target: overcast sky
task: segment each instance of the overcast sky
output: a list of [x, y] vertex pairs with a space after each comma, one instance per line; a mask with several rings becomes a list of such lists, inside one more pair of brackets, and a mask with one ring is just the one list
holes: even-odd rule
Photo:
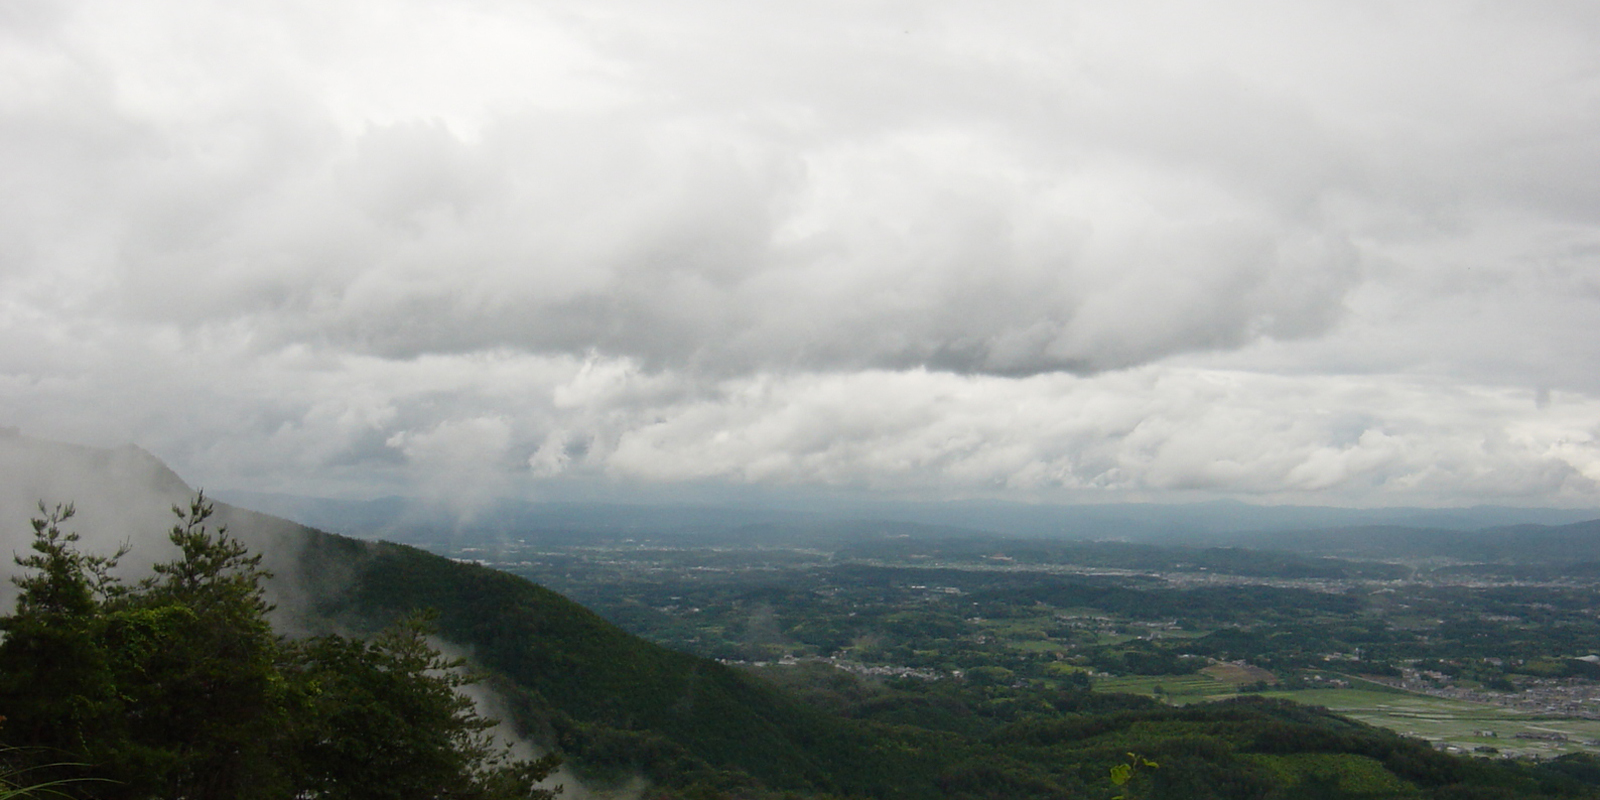
[[908, 498], [991, 497], [1057, 501], [1240, 499], [1263, 503], [1600, 505], [1600, 6], [1590, 2], [827, 2], [539, 0], [6, 0], [0, 3], [0, 421], [32, 434], [94, 444], [140, 443], [199, 485], [336, 496], [549, 497], [576, 490], [839, 490]]

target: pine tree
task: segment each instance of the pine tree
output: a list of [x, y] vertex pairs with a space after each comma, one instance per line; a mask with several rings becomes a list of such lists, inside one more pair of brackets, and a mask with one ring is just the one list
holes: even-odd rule
[[287, 687], [278, 669], [280, 643], [267, 620], [262, 582], [271, 575], [259, 566], [261, 559], [221, 528], [212, 531], [207, 523], [215, 511], [202, 492], [185, 508], [174, 506], [175, 523], [168, 537], [180, 550], [178, 559], [154, 566], [154, 573], [111, 619], [108, 643], [118, 654], [118, 683], [129, 702], [129, 733], [149, 768], [160, 773], [160, 782], [178, 797], [223, 799], [284, 796], [288, 780], [281, 755], [286, 746]]
[[416, 614], [402, 620], [367, 642], [332, 636], [315, 638], [298, 646], [298, 685], [313, 687], [300, 755], [310, 786], [328, 800], [401, 800], [418, 797], [475, 799], [551, 797], [551, 793], [533, 788], [560, 763], [553, 756], [531, 763], [511, 762], [488, 733], [496, 722], [477, 716], [472, 701], [458, 690], [475, 680], [462, 672], [463, 661], [442, 657], [426, 640], [435, 630], [431, 614]]
[[78, 534], [61, 530], [63, 524], [75, 515], [71, 504], [47, 508], [41, 501], [39, 517], [33, 520], [32, 555], [13, 557], [17, 564], [30, 572], [13, 580], [20, 590], [15, 613], [0, 619], [0, 717], [0, 735], [9, 741], [26, 743], [31, 753], [50, 761], [59, 761], [61, 754], [91, 752], [107, 733], [114, 735], [121, 722], [122, 700], [116, 688], [110, 659], [101, 645], [105, 624], [103, 612], [110, 569], [126, 549], [111, 557], [91, 557], [77, 550]]
[[72, 505], [44, 508], [34, 525], [33, 555], [15, 557], [26, 573], [15, 580], [21, 592], [14, 612], [0, 620], [0, 743], [0, 772], [53, 782], [61, 797], [80, 793], [108, 800], [158, 797], [193, 800], [297, 797], [354, 800], [386, 798], [459, 798], [473, 800], [550, 797], [534, 787], [560, 763], [555, 758], [513, 763], [486, 733], [496, 723], [479, 717], [460, 689], [472, 680], [428, 644], [429, 618], [411, 617], [367, 642], [332, 635], [298, 643], [277, 637], [268, 623], [260, 555], [209, 523], [214, 509], [201, 493], [178, 516], [168, 536], [179, 549], [178, 559], [154, 566], [154, 575], [131, 589], [117, 582], [111, 572], [126, 548], [107, 558], [79, 552], [77, 536], [61, 528], [73, 515]]

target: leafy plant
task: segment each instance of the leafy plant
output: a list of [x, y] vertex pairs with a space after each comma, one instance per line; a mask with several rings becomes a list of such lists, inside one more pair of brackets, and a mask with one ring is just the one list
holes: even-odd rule
[[1110, 767], [1110, 782], [1115, 787], [1123, 789], [1121, 793], [1114, 796], [1113, 800], [1135, 800], [1135, 797], [1126, 787], [1148, 770], [1159, 768], [1159, 763], [1129, 751], [1127, 761]]

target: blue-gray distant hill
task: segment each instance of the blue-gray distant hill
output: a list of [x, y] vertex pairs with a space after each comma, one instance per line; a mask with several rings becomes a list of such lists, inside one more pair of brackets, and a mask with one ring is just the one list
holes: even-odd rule
[[1512, 525], [1468, 530], [1391, 526], [1371, 526], [1273, 532], [1269, 534], [1243, 534], [1224, 538], [1229, 544], [1248, 547], [1264, 547], [1305, 554], [1351, 558], [1403, 560], [1432, 559], [1499, 564], [1569, 565], [1600, 561], [1600, 519], [1561, 525]]
[[703, 544], [814, 546], [837, 550], [886, 539], [967, 540], [972, 548], [1013, 538], [1057, 542], [1111, 542], [1191, 548], [1229, 547], [1364, 560], [1446, 559], [1455, 561], [1552, 564], [1600, 561], [1600, 510], [1491, 507], [1452, 509], [1356, 509], [1321, 507], [1255, 506], [1230, 501], [1182, 505], [1136, 504], [1053, 506], [983, 502], [861, 504], [811, 510], [733, 506], [504, 501], [463, 516], [441, 506], [399, 498], [353, 501], [231, 491], [224, 498], [310, 525], [364, 538], [456, 544], [522, 539], [568, 544], [597, 540], [653, 539]]

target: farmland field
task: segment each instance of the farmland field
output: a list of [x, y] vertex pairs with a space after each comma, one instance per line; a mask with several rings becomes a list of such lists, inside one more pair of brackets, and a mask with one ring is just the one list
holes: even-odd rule
[[1165, 676], [1134, 676], [1097, 679], [1093, 685], [1098, 691], [1164, 696], [1169, 703], [1181, 704], [1232, 697], [1237, 691], [1236, 684], [1219, 680], [1202, 673], [1187, 675]]
[[[1260, 696], [1285, 699], [1308, 705], [1325, 707], [1345, 716], [1406, 735], [1425, 739], [1469, 753], [1480, 747], [1494, 747], [1503, 755], [1528, 755], [1551, 757], [1572, 752], [1600, 752], [1600, 720], [1544, 717], [1504, 707], [1403, 692], [1356, 689], [1303, 689], [1260, 692]], [[1204, 673], [1178, 676], [1131, 676], [1096, 680], [1096, 690], [1159, 696], [1168, 703], [1182, 705], [1236, 697], [1238, 682], [1218, 680]], [[1558, 734], [1566, 737], [1566, 742], [1515, 738], [1518, 733], [1539, 735]]]
[[[1496, 747], [1502, 754], [1553, 756], [1571, 752], [1600, 752], [1600, 746], [1586, 743], [1600, 741], [1600, 720], [1547, 718], [1500, 706], [1413, 694], [1383, 693], [1353, 689], [1312, 689], [1299, 691], [1267, 692], [1263, 696], [1279, 697], [1310, 705], [1323, 706], [1349, 717], [1401, 733], [1447, 744], [1469, 752], [1480, 746]], [[1517, 733], [1565, 735], [1568, 742], [1516, 739]], [[1493, 731], [1495, 736], [1478, 735]]]
[[1217, 680], [1225, 683], [1237, 685], [1255, 682], [1264, 682], [1268, 684], [1275, 684], [1279, 681], [1273, 673], [1256, 667], [1229, 663], [1217, 663], [1202, 669], [1201, 673], [1212, 677]]

